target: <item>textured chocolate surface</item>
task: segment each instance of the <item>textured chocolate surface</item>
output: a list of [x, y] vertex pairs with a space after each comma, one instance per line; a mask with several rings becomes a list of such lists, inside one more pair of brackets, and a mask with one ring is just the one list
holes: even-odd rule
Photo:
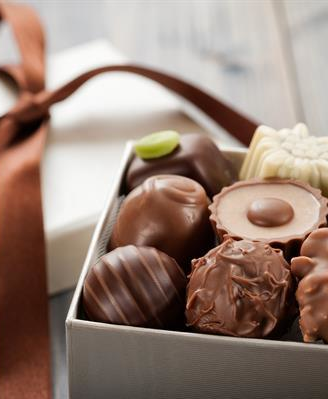
[[300, 280], [296, 294], [300, 309], [300, 326], [303, 336], [305, 342], [312, 342], [321, 339], [328, 343], [328, 228], [322, 228], [311, 233], [304, 242], [301, 248], [301, 256], [292, 259], [291, 271]]
[[186, 280], [184, 273], [177, 264], [175, 260], [162, 252], [150, 247], [136, 247], [132, 245], [118, 248], [102, 257], [89, 271], [84, 283], [83, 294], [83, 307], [90, 320], [94, 321], [137, 326], [164, 328], [177, 325], [182, 319], [183, 314]]
[[174, 175], [162, 175], [151, 177], [131, 192], [124, 200], [118, 215], [108, 247], [108, 250], [130, 244], [152, 246], [172, 256], [184, 270], [190, 270], [190, 263], [192, 259], [204, 255], [214, 244], [214, 235], [209, 220], [208, 199], [204, 190], [199, 183], [185, 177]]
[[231, 164], [222, 154], [215, 143], [208, 137], [202, 134], [185, 134], [181, 136], [179, 147], [169, 155], [157, 159], [143, 160], [135, 155], [128, 169], [126, 177], [127, 189], [130, 191], [139, 185], [150, 176], [162, 174], [175, 174], [191, 178], [201, 184], [210, 198], [217, 193], [225, 186], [229, 185], [238, 180], [237, 173]]
[[301, 255], [309, 257], [317, 257], [324, 258], [328, 260], [328, 228], [321, 228], [312, 232], [307, 238], [304, 242], [301, 248]]
[[193, 266], [187, 290], [186, 316], [188, 325], [201, 332], [244, 337], [265, 337], [274, 332], [285, 323], [290, 313], [293, 294], [292, 289], [293, 285], [289, 266], [284, 259], [280, 250], [271, 248], [268, 244], [243, 240], [237, 242], [228, 237], [223, 243], [198, 260], [193, 261]]
[[272, 246], [282, 249], [288, 259], [299, 254], [300, 247], [307, 235], [319, 227], [326, 226], [328, 210], [326, 198], [322, 196], [320, 191], [305, 183], [295, 180], [273, 179], [263, 180], [259, 178], [246, 181], [242, 181], [225, 188], [213, 198], [213, 202], [209, 208], [211, 212], [210, 220], [220, 240], [227, 234], [235, 238], [242, 238], [261, 241], [268, 243]]
[[300, 281], [296, 292], [296, 296], [300, 311], [300, 326], [303, 336], [304, 342], [312, 342], [321, 339], [328, 343], [328, 259], [320, 258], [312, 258], [301, 256], [296, 258], [292, 259], [292, 272]]

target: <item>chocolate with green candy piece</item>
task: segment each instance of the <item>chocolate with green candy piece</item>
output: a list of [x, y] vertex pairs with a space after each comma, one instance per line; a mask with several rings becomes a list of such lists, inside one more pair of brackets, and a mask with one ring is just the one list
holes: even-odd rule
[[161, 157], [169, 154], [179, 145], [180, 137], [179, 133], [174, 131], [168, 130], [150, 134], [142, 138], [135, 143], [134, 148], [136, 153], [140, 158], [145, 159], [152, 159]]
[[211, 138], [203, 134], [184, 134], [180, 136], [180, 144], [170, 153], [162, 157], [150, 159], [142, 159], [135, 155], [133, 158], [127, 171], [126, 180], [127, 191], [130, 191], [139, 185], [150, 176], [162, 174], [175, 174], [191, 178], [197, 181], [203, 186], [209, 197], [211, 197], [217, 193], [225, 186], [227, 186], [238, 180], [236, 171], [230, 163], [223, 155]]

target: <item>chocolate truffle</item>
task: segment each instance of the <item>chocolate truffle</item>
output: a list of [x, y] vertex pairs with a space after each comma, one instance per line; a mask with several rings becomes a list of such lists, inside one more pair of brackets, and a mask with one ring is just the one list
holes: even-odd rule
[[204, 257], [193, 261], [192, 271], [187, 289], [186, 319], [189, 326], [200, 332], [242, 337], [259, 338], [272, 334], [286, 324], [290, 316], [293, 300], [293, 284], [289, 267], [280, 250], [271, 248], [268, 244], [244, 240], [236, 241], [228, 237], [222, 244], [208, 252]]
[[322, 338], [327, 344], [328, 340], [328, 258], [312, 258], [301, 256], [296, 258], [292, 259], [291, 271], [300, 281], [296, 293], [296, 297], [300, 310], [300, 326], [303, 336], [304, 342], [313, 342]]
[[328, 162], [328, 137], [322, 137], [310, 136], [306, 125], [299, 123], [292, 129], [283, 129], [278, 131], [266, 126], [259, 126], [254, 135], [240, 172], [240, 177], [243, 181], [254, 177], [267, 178], [275, 177], [297, 179], [308, 183], [313, 186], [322, 190], [323, 195], [328, 196], [328, 182], [327, 178]]
[[305, 342], [312, 342], [321, 339], [328, 343], [328, 228], [323, 228], [314, 231], [309, 235], [302, 245], [300, 252], [301, 256], [292, 259], [291, 271], [300, 280], [296, 294], [300, 309], [300, 326], [303, 336]]
[[255, 179], [236, 183], [224, 189], [213, 198], [213, 202], [209, 208], [211, 212], [210, 220], [221, 241], [224, 235], [228, 234], [235, 238], [242, 238], [261, 241], [283, 250], [285, 255], [288, 259], [299, 254], [300, 246], [308, 234], [319, 227], [328, 225], [326, 219], [328, 212], [327, 199], [322, 196], [319, 190], [313, 188], [308, 184], [295, 180], [269, 179], [265, 180], [259, 179]]
[[203, 186], [209, 197], [219, 192], [223, 187], [231, 184], [237, 180], [237, 173], [231, 164], [222, 154], [215, 143], [207, 135], [197, 134], [185, 134], [181, 136], [179, 146], [171, 153], [165, 156], [154, 159], [142, 159], [137, 156], [134, 156], [126, 174], [127, 189], [130, 191], [139, 185], [150, 176], [164, 174], [174, 174], [188, 177], [198, 182]]
[[174, 175], [160, 175], [149, 178], [141, 185], [132, 191], [124, 200], [118, 215], [109, 244], [109, 250], [120, 246], [131, 244], [139, 246], [152, 246], [170, 255], [186, 270], [190, 269], [191, 260], [204, 254], [214, 244], [214, 235], [210, 224], [208, 207], [209, 201], [203, 188], [196, 182], [185, 177]]
[[83, 293], [83, 307], [88, 318], [93, 321], [136, 326], [164, 328], [177, 325], [183, 316], [184, 301], [186, 281], [185, 275], [174, 259], [152, 247], [137, 247], [130, 245], [118, 248], [103, 256], [99, 260], [89, 271], [84, 282]]

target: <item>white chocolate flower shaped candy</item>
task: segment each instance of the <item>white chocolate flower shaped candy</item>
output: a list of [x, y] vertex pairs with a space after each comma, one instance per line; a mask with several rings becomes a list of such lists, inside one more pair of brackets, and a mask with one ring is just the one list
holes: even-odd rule
[[266, 126], [259, 126], [255, 133], [240, 172], [240, 179], [244, 180], [254, 177], [267, 178], [274, 177], [295, 179], [307, 182], [311, 185], [322, 190], [323, 195], [328, 196], [328, 137], [320, 137], [310, 136], [306, 125], [301, 123], [296, 125], [293, 129], [283, 129], [278, 131]]

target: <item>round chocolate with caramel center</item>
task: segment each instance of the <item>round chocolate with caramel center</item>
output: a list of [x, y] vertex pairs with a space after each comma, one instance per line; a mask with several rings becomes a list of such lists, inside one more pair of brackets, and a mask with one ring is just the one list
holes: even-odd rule
[[268, 244], [243, 240], [238, 241], [228, 238], [222, 244], [208, 252], [204, 257], [193, 261], [192, 271], [187, 289], [187, 295], [186, 316], [188, 325], [201, 332], [246, 337], [265, 337], [274, 332], [287, 321], [291, 312], [293, 300], [292, 279], [288, 264], [284, 259], [280, 250], [271, 248]]
[[248, 208], [247, 215], [249, 221], [254, 224], [259, 226], [268, 227], [274, 227], [283, 225], [289, 222], [294, 217], [294, 212], [292, 206], [288, 202], [278, 198], [269, 198], [266, 197], [253, 200]]
[[226, 233], [234, 237], [263, 241], [275, 247], [281, 248], [287, 258], [297, 255], [301, 245], [308, 234], [315, 229], [327, 225], [326, 219], [328, 212], [327, 199], [322, 196], [320, 190], [315, 189], [305, 183], [295, 180], [273, 179], [264, 180], [260, 179], [242, 181], [225, 188], [213, 198], [213, 202], [209, 208], [211, 212], [210, 220], [221, 241]]
[[200, 184], [193, 180], [185, 177], [174, 175], [160, 175], [149, 178], [142, 184], [132, 191], [124, 200], [118, 215], [109, 244], [108, 249], [131, 244], [141, 246], [152, 246], [172, 256], [184, 270], [189, 270], [191, 260], [204, 254], [214, 244], [214, 235], [209, 220], [208, 199], [204, 190]]

